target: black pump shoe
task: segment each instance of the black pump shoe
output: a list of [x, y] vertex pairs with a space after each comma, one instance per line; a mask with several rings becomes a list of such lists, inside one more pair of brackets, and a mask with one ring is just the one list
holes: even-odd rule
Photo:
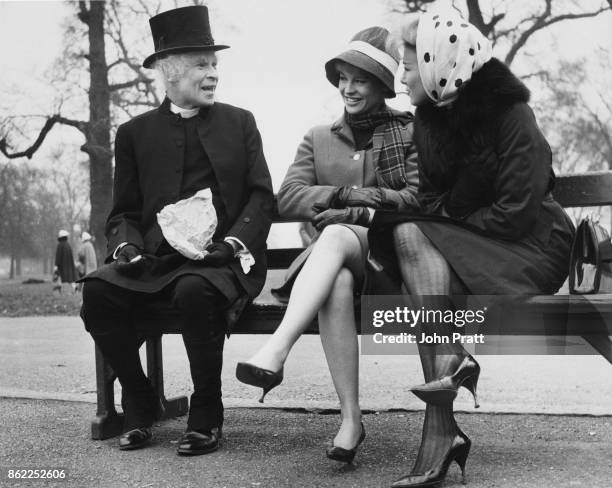
[[283, 380], [283, 367], [279, 372], [275, 372], [261, 368], [246, 362], [238, 362], [236, 369], [236, 378], [243, 383], [263, 388], [263, 393], [258, 402], [263, 403], [265, 395], [271, 390], [280, 384]]
[[445, 478], [450, 466], [453, 461], [457, 462], [462, 472], [462, 483], [465, 484], [465, 466], [471, 445], [471, 441], [463, 432], [459, 432], [452, 441], [451, 445], [446, 453], [436, 466], [422, 474], [409, 474], [399, 479], [392, 484], [390, 488], [416, 488], [432, 486], [442, 482]]
[[326, 454], [328, 458], [334, 460], [346, 463], [352, 463], [353, 460], [360, 445], [364, 440], [366, 436], [365, 429], [363, 423], [361, 423], [361, 433], [356, 445], [351, 449], [346, 449], [333, 445], [333, 440], [331, 446], [326, 450]]
[[411, 391], [418, 397], [425, 402], [434, 405], [441, 405], [451, 403], [457, 395], [458, 388], [462, 386], [469, 390], [473, 395], [475, 408], [479, 408], [476, 389], [480, 373], [480, 366], [472, 356], [469, 355], [464, 357], [461, 363], [454, 374], [411, 388]]
[[207, 454], [218, 450], [220, 446], [220, 440], [222, 437], [222, 427], [214, 428], [207, 431], [203, 431], [189, 430], [184, 433], [179, 442], [177, 452], [179, 455], [190, 456]]
[[143, 427], [139, 428], [133, 429], [121, 435], [119, 439], [119, 450], [133, 450], [145, 447], [150, 444], [152, 437], [152, 429], [149, 427]]

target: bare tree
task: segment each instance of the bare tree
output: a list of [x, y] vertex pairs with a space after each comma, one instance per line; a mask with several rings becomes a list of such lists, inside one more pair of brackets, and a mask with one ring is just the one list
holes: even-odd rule
[[[86, 140], [80, 149], [87, 154], [89, 159], [89, 177], [91, 212], [89, 226], [96, 242], [96, 249], [99, 257], [104, 256], [104, 228], [106, 216], [110, 210], [113, 167], [111, 141], [113, 129], [119, 119], [134, 115], [133, 110], [140, 111], [157, 106], [160, 102], [153, 88], [153, 80], [140, 66], [141, 57], [131, 55], [127, 48], [125, 23], [127, 18], [143, 18], [154, 13], [149, 2], [141, 1], [122, 5], [116, 0], [105, 1], [79, 1], [75, 8], [75, 17], [79, 23], [68, 23], [66, 31], [66, 51], [60, 61], [58, 70], [63, 74], [55, 78], [67, 81], [56, 81], [59, 94], [56, 113], [45, 117], [45, 121], [31, 145], [25, 149], [14, 149], [13, 139], [24, 140], [22, 128], [12, 120], [6, 118], [0, 122], [0, 150], [8, 159], [31, 158], [38, 151], [53, 128], [58, 124], [72, 127], [80, 132]], [[87, 95], [87, 118], [70, 117], [63, 114], [69, 105], [78, 105], [74, 100], [80, 100]], [[113, 55], [113, 61], [107, 62], [107, 46]], [[85, 45], [77, 41], [84, 34], [88, 35]]]
[[[465, 0], [465, 2], [448, 2], [459, 11], [464, 4], [468, 20], [478, 28], [481, 32], [495, 43], [502, 40], [509, 42], [509, 47], [503, 61], [508, 65], [512, 64], [520, 50], [524, 48], [533, 35], [555, 24], [565, 21], [594, 17], [604, 12], [612, 10], [612, 0], [603, 3], [596, 9], [585, 11], [578, 6], [576, 1], [572, 4], [574, 10], [555, 11], [552, 0], [540, 0], [531, 4], [530, 11], [517, 21], [512, 20], [508, 26], [504, 26], [504, 21], [515, 6], [510, 2], [503, 2], [490, 6], [490, 12], [485, 16], [481, 0]], [[435, 0], [404, 0], [403, 12], [417, 12], [425, 10]]]

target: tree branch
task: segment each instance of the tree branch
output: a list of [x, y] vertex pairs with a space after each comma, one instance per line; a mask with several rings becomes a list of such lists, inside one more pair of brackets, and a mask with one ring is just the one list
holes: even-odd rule
[[90, 18], [89, 11], [86, 6], [86, 2], [84, 1], [79, 1], [79, 11], [77, 15], [78, 19], [80, 20], [87, 25], [89, 25], [89, 20]]
[[610, 7], [603, 7], [594, 12], [576, 13], [570, 13], [557, 16], [550, 18], [552, 6], [551, 7], [552, 0], [546, 0], [546, 7], [543, 13], [537, 17], [531, 27], [523, 32], [512, 46], [509, 51], [504, 61], [509, 66], [511, 65], [517, 53], [526, 43], [531, 36], [538, 31], [556, 23], [566, 20], [571, 20], [592, 17], [594, 17], [605, 11], [610, 10]]
[[56, 123], [71, 126], [76, 128], [83, 133], [85, 133], [89, 124], [86, 122], [69, 119], [57, 114], [47, 119], [36, 140], [30, 147], [23, 151], [11, 153], [8, 150], [9, 146], [5, 138], [0, 139], [0, 152], [10, 159], [14, 159], [24, 157], [31, 159], [33, 155], [40, 147], [48, 134]]
[[138, 85], [139, 83], [143, 83], [146, 85], [153, 83], [154, 80], [150, 78], [146, 78], [142, 76], [126, 82], [109, 85], [109, 89], [111, 92], [126, 88], [129, 88]]

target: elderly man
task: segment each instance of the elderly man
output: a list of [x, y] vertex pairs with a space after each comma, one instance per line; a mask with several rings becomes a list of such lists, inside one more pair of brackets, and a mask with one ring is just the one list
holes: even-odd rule
[[[231, 326], [225, 319], [228, 309], [238, 313], [262, 288], [266, 276], [265, 243], [270, 226], [273, 201], [270, 175], [263, 155], [261, 139], [252, 113], [214, 100], [218, 80], [216, 52], [229, 46], [216, 45], [211, 35], [206, 6], [191, 6], [164, 12], [150, 19], [156, 52], [144, 60], [143, 67], [157, 69], [165, 83], [167, 97], [159, 108], [136, 117], [119, 127], [115, 143], [115, 171], [113, 205], [107, 223], [108, 254], [105, 266], [85, 277], [82, 317], [95, 342], [116, 373], [123, 388], [124, 431], [118, 446], [124, 450], [140, 448], [150, 443], [152, 425], [163, 407], [143, 371], [138, 352], [139, 342], [131, 320], [131, 311], [152, 301], [168, 300], [179, 310], [183, 323], [183, 338], [189, 360], [194, 389], [191, 399], [187, 430], [179, 442], [178, 453], [185, 455], [204, 454], [218, 449], [223, 419], [220, 377], [225, 334]], [[202, 189], [210, 189], [217, 225], [213, 237], [201, 260], [178, 251], [165, 239], [157, 217], [158, 212], [177, 202], [191, 202]], [[193, 225], [207, 217], [198, 213]]]

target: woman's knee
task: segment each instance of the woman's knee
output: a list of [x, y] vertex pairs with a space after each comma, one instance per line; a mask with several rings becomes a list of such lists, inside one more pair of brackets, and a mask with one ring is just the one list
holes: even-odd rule
[[324, 245], [332, 247], [336, 249], [341, 249], [345, 246], [350, 244], [356, 237], [354, 233], [350, 229], [343, 225], [333, 224], [335, 225], [330, 225], [324, 228], [317, 240], [316, 245]]

